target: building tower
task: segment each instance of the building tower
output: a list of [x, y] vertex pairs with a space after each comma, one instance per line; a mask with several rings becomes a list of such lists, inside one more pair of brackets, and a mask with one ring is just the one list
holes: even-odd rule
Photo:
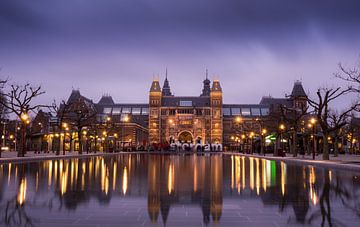
[[202, 94], [199, 96], [210, 96], [211, 89], [210, 87], [210, 83], [211, 83], [209, 79], [208, 78], [208, 70], [206, 70], [206, 78], [203, 82], [203, 87]]
[[223, 123], [222, 106], [223, 100], [222, 93], [222, 89], [219, 81], [218, 80], [214, 80], [212, 86], [210, 94], [211, 115], [211, 143], [222, 143]]
[[302, 85], [301, 81], [295, 81], [290, 97], [290, 98], [293, 102], [293, 107], [300, 110], [304, 110], [307, 106], [307, 96]]
[[153, 80], [150, 90], [149, 95], [149, 143], [152, 144], [156, 143], [154, 144], [160, 143], [160, 131], [161, 127], [160, 122], [161, 122], [160, 113], [162, 94], [159, 82], [158, 80]]
[[172, 95], [168, 79], [167, 78], [167, 69], [166, 71], [166, 75], [163, 86], [162, 91], [162, 96], [172, 96]]

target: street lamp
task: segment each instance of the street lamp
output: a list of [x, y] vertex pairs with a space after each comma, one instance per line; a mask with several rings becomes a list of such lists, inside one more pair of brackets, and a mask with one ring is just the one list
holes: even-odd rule
[[283, 153], [283, 132], [285, 129], [286, 128], [284, 124], [280, 124], [279, 126], [280, 132], [280, 147]]
[[313, 160], [315, 160], [316, 146], [315, 130], [316, 129], [315, 124], [316, 126], [316, 119], [312, 117], [310, 120], [310, 123], [308, 124], [309, 128], [312, 128], [313, 140]]

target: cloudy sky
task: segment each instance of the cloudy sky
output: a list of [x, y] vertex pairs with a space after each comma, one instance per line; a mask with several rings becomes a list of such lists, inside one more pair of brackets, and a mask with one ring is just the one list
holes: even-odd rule
[[258, 103], [263, 95], [282, 96], [290, 92], [294, 81], [301, 79], [306, 91], [312, 92], [319, 87], [328, 86], [336, 86], [340, 82], [333, 77], [333, 73], [338, 71], [337, 63], [341, 62], [348, 66], [353, 66], [359, 61], [360, 51], [360, 0], [305, 0], [301, 1], [289, 0], [262, 1], [258, 0], [139, 0], [65, 0], [61, 1], [43, 0], [24, 1], [1, 0], [0, 8], [0, 76], [10, 77], [12, 83], [25, 82], [42, 85], [47, 94], [37, 101], [50, 103], [54, 98], [58, 100], [67, 98], [73, 88], [79, 88], [83, 94], [97, 102], [104, 93], [110, 93], [116, 102], [147, 102], [148, 92], [152, 79], [160, 77], [161, 84], [167, 67], [172, 92], [178, 95], [200, 95], [206, 68], [208, 68], [210, 79], [220, 79], [224, 93], [224, 102], [229, 103]]

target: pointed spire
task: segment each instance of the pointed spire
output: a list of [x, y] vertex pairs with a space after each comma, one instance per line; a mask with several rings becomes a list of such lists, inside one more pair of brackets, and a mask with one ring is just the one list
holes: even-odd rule
[[210, 90], [211, 92], [210, 83], [211, 83], [209, 79], [208, 78], [208, 70], [206, 67], [206, 77], [204, 81], [203, 82], [203, 88], [202, 92], [200, 96], [210, 96]]
[[165, 78], [162, 91], [162, 95], [165, 96], [172, 96], [172, 95], [168, 79], [167, 78], [167, 74], [168, 72], [166, 67]]

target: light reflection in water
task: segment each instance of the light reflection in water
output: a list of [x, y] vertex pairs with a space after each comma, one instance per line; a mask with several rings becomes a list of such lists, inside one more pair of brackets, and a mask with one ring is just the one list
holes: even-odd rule
[[122, 180], [123, 185], [122, 186], [123, 193], [125, 196], [128, 188], [128, 175], [126, 166], [125, 165], [123, 172], [123, 182]]
[[[126, 195], [126, 199], [132, 200], [134, 195], [136, 199], [147, 198], [147, 211], [151, 222], [157, 223], [166, 221], [172, 211], [172, 206], [183, 207], [194, 203], [202, 212], [204, 224], [221, 222], [224, 205], [231, 201], [239, 207], [244, 197], [249, 204], [253, 201], [259, 201], [270, 206], [279, 206], [295, 217], [297, 221], [302, 220], [315, 212], [321, 213], [318, 209], [322, 202], [319, 198], [324, 197], [324, 188], [327, 182], [331, 183], [330, 192], [339, 181], [338, 187], [346, 186], [351, 190], [346, 196], [350, 195], [358, 190], [354, 184], [344, 184], [352, 181], [348, 180], [344, 183], [340, 183], [338, 171], [330, 171], [312, 167], [293, 166], [282, 162], [278, 162], [257, 158], [249, 158], [241, 156], [206, 156], [192, 155], [178, 156], [138, 155], [132, 158], [128, 155], [120, 155], [116, 158], [106, 157], [100, 157], [85, 159], [75, 159], [46, 161], [37, 165], [33, 163], [21, 165], [10, 164], [1, 166], [0, 181], [1, 190], [6, 194], [1, 198], [11, 198], [11, 190], [5, 190], [12, 187], [17, 189], [16, 193], [12, 195], [16, 203], [24, 207], [34, 199], [34, 191], [41, 196], [49, 194], [45, 199], [53, 197], [52, 192], [69, 209], [75, 209], [73, 204], [86, 202], [94, 197], [106, 204], [112, 199], [115, 203], [121, 195]], [[329, 193], [329, 201], [338, 198]], [[123, 190], [116, 194], [117, 186]], [[95, 204], [90, 204], [88, 209], [92, 209]], [[299, 218], [298, 214], [304, 214], [304, 218]], [[32, 168], [22, 168], [28, 165]], [[358, 180], [355, 176], [352, 180]], [[339, 202], [335, 206], [340, 207]], [[223, 218], [227, 218], [227, 214]]]
[[17, 202], [20, 206], [24, 204], [26, 198], [27, 184], [27, 180], [25, 176], [23, 179], [22, 177], [20, 184], [17, 196]]

